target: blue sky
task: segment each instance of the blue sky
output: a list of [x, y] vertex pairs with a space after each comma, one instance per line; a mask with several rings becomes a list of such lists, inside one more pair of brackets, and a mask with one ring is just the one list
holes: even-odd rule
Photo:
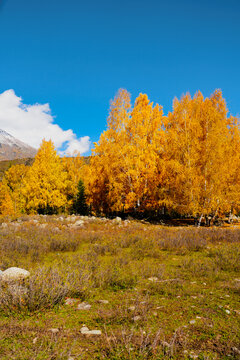
[[[24, 104], [49, 104], [55, 123], [64, 130], [72, 129], [77, 138], [89, 136], [92, 141], [97, 141], [101, 132], [105, 129], [110, 100], [120, 88], [126, 88], [132, 95], [133, 101], [140, 92], [147, 93], [151, 101], [163, 105], [165, 115], [171, 108], [174, 96], [179, 97], [188, 91], [193, 95], [199, 88], [207, 97], [217, 88], [221, 88], [230, 112], [235, 115], [240, 113], [240, 0], [191, 0], [173, 1], [151, 0], [92, 1], [70, 0], [24, 0], [0, 0], [0, 94], [11, 88]], [[0, 129], [4, 125], [3, 121], [0, 116]]]

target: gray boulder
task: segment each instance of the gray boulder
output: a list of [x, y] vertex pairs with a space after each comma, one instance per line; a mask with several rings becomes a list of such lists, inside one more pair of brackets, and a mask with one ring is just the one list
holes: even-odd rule
[[15, 267], [11, 267], [1, 273], [0, 274], [0, 280], [4, 281], [5, 282], [9, 282], [22, 280], [29, 277], [30, 276], [30, 272], [24, 269], [19, 268]]

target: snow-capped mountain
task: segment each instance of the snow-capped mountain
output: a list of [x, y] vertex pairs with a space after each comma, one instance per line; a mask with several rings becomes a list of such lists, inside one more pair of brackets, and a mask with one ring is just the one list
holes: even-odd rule
[[11, 160], [23, 158], [32, 158], [34, 157], [36, 153], [36, 149], [33, 148], [17, 139], [5, 131], [0, 129], [0, 161], [5, 160]]

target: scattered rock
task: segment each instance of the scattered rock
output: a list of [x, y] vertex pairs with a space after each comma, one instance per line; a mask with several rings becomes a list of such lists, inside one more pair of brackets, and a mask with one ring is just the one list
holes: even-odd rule
[[80, 330], [81, 333], [84, 334], [89, 332], [89, 328], [84, 325], [83, 325], [81, 329]]
[[98, 302], [104, 304], [108, 304], [110, 302], [107, 300], [98, 300]]
[[38, 339], [38, 337], [35, 337], [33, 340], [33, 344], [37, 344], [36, 343]]
[[60, 331], [59, 330], [58, 328], [50, 328], [49, 331], [50, 331], [54, 334], [56, 334]]
[[91, 305], [85, 302], [83, 302], [81, 303], [77, 306], [78, 311], [79, 310], [89, 310], [91, 307]]
[[128, 309], [128, 310], [133, 311], [135, 311], [136, 307], [134, 306], [130, 306]]
[[80, 330], [81, 334], [88, 335], [100, 335], [102, 334], [101, 330], [89, 330], [89, 328], [84, 325], [83, 326]]
[[195, 324], [196, 322], [196, 320], [194, 319], [192, 320], [190, 320], [189, 323], [191, 324]]
[[78, 220], [71, 226], [74, 227], [82, 227], [84, 225], [84, 221], [82, 220]]
[[230, 310], [226, 309], [225, 312], [228, 314], [230, 314]]
[[41, 224], [40, 223], [39, 228], [41, 228], [43, 229], [47, 227], [47, 224]]
[[147, 279], [152, 282], [157, 282], [158, 281], [158, 277], [151, 277]]
[[8, 226], [8, 224], [4, 222], [1, 224], [2, 228], [7, 228]]
[[134, 316], [133, 319], [134, 322], [141, 320], [141, 316], [137, 315], [138, 316]]
[[66, 298], [65, 301], [65, 305], [72, 305], [76, 304], [79, 300], [78, 299], [70, 298]]
[[121, 224], [122, 220], [120, 217], [115, 217], [117, 218], [113, 219], [113, 223], [117, 224]]
[[19, 268], [15, 267], [11, 267], [1, 273], [1, 280], [6, 282], [17, 281], [22, 280], [30, 276], [30, 272], [24, 269]]
[[101, 335], [102, 334], [101, 330], [91, 330], [87, 333], [90, 335]]

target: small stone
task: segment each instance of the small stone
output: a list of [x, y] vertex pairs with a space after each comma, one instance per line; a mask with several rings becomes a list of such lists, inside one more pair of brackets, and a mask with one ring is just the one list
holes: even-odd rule
[[60, 331], [59, 330], [58, 328], [50, 328], [49, 331], [50, 331], [54, 334], [56, 334]]
[[154, 282], [158, 281], [158, 277], [152, 277], [148, 278], [149, 281]]
[[153, 312], [153, 316], [157, 316], [158, 315], [157, 312]]
[[91, 305], [85, 302], [83, 302], [81, 303], [77, 306], [78, 311], [79, 310], [89, 310], [91, 307]]
[[73, 225], [73, 227], [80, 227], [84, 225], [84, 221], [82, 220], [77, 220]]
[[136, 321], [134, 322], [141, 320], [141, 316], [138, 315], [133, 317], [133, 321]]
[[66, 298], [65, 301], [65, 305], [73, 305], [79, 301], [78, 299], [70, 298]]
[[101, 330], [89, 330], [89, 328], [84, 325], [80, 330], [81, 334], [86, 335], [101, 335], [102, 331], [101, 333]]
[[196, 322], [196, 320], [194, 319], [192, 320], [190, 320], [189, 323], [191, 324], [195, 324]]
[[38, 337], [35, 337], [33, 340], [33, 344], [37, 344], [36, 343], [38, 339]]
[[87, 333], [89, 333], [89, 335], [101, 335], [102, 334], [101, 330], [91, 330]]
[[107, 300], [98, 300], [98, 302], [104, 304], [108, 304], [110, 302]]
[[225, 312], [228, 314], [230, 314], [230, 310], [226, 309]]
[[117, 218], [113, 219], [113, 223], [117, 224], [121, 224], [122, 220], [120, 217], [115, 217]]
[[83, 335], [84, 334], [89, 332], [89, 328], [84, 325], [83, 327], [82, 325], [82, 329], [81, 327], [80, 331]]
[[134, 306], [130, 306], [128, 309], [128, 310], [133, 311], [135, 311], [136, 307]]

